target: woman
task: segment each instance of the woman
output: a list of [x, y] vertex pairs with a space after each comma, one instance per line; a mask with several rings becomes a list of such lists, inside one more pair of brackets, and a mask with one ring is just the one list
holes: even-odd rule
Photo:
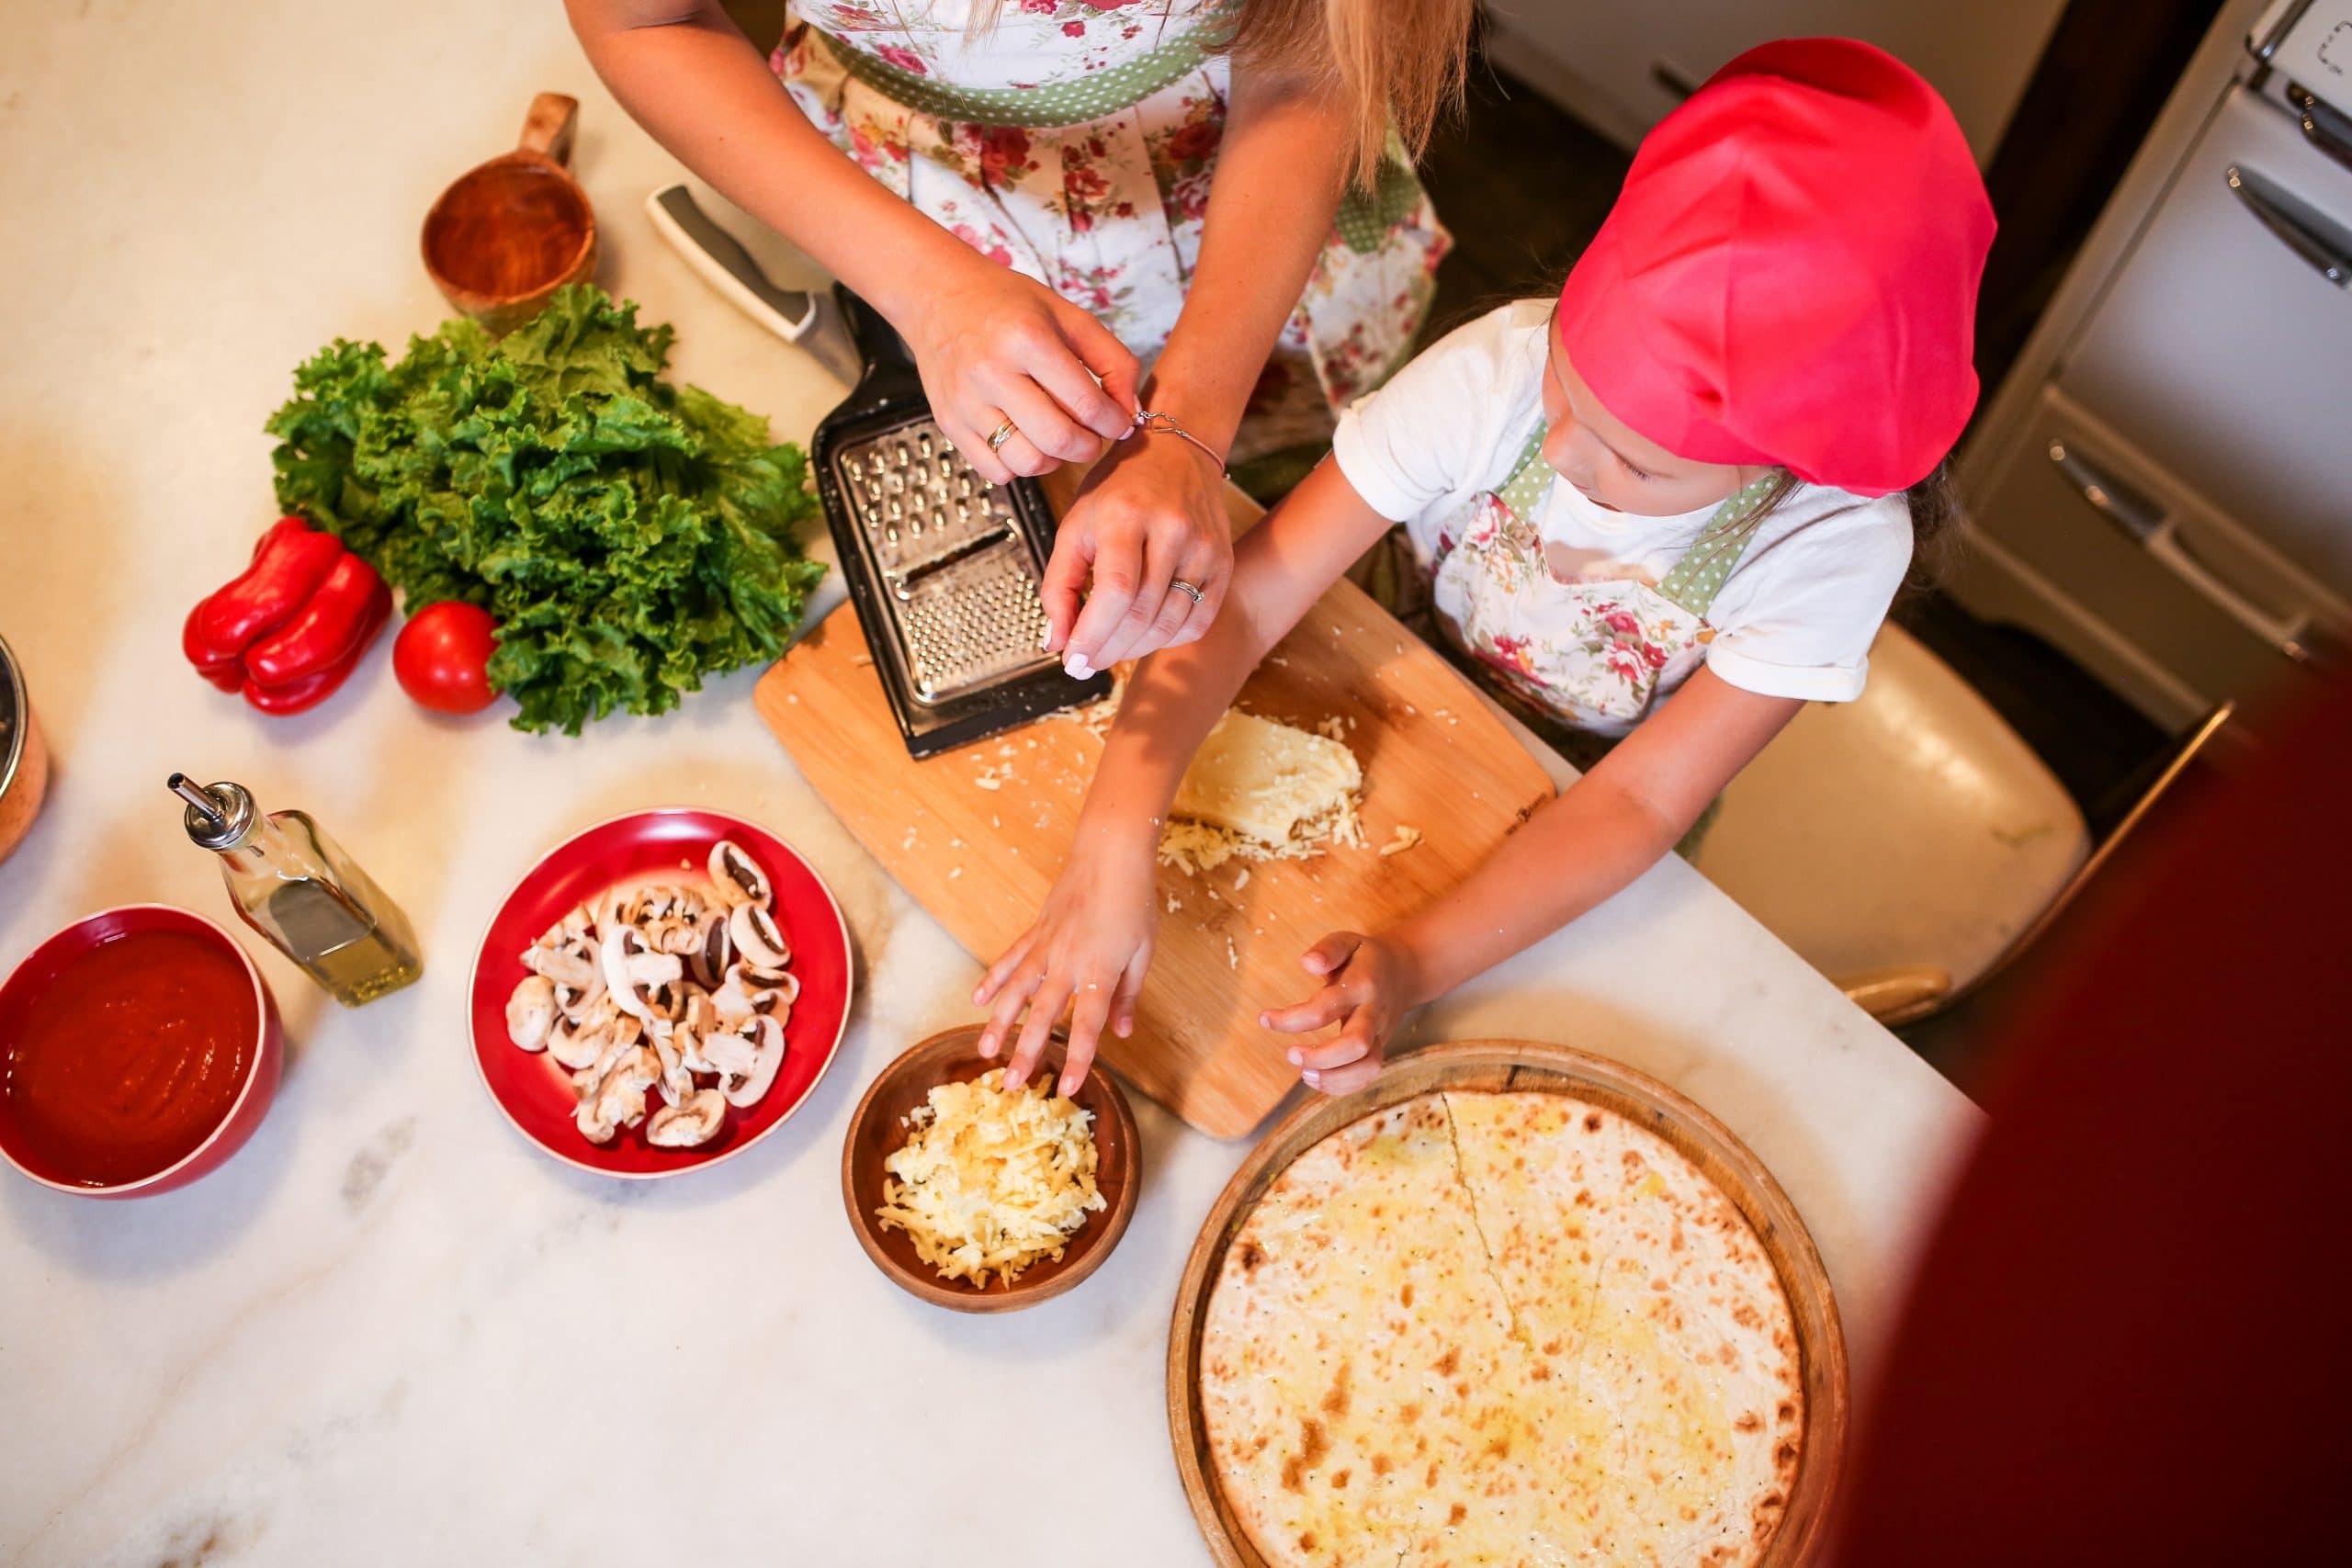
[[567, 0], [574, 28], [602, 79], [649, 131], [727, 197], [786, 236], [887, 316], [910, 345], [942, 429], [991, 482], [1093, 459], [1108, 442], [1136, 435], [1138, 408], [1168, 414], [1188, 438], [1161, 428], [1110, 449], [1064, 523], [1046, 577], [1046, 643], [1077, 676], [1204, 633], [1222, 602], [1232, 558], [1219, 484], [1238, 435], [1259, 449], [1328, 432], [1332, 412], [1401, 364], [1420, 325], [1445, 238], [1407, 162], [1460, 83], [1471, 0], [798, 0], [770, 70], [714, 0]]

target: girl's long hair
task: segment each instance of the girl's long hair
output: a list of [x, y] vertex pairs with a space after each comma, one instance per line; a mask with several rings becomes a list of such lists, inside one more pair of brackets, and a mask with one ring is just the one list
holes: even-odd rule
[[1409, 157], [1418, 163], [1440, 118], [1461, 104], [1475, 0], [1245, 0], [1231, 50], [1244, 65], [1305, 76], [1332, 95], [1347, 113], [1352, 152], [1351, 172], [1357, 182], [1369, 185], [1380, 165], [1392, 125]]
[[[1476, 0], [1226, 0], [1225, 11], [1239, 13], [1233, 33], [1222, 47], [1244, 66], [1305, 80], [1333, 97], [1345, 110], [1350, 132], [1351, 176], [1369, 187], [1381, 166], [1392, 126], [1411, 160], [1419, 161], [1439, 119], [1461, 102]], [[967, 35], [980, 36], [994, 26], [1008, 0], [976, 0]]]

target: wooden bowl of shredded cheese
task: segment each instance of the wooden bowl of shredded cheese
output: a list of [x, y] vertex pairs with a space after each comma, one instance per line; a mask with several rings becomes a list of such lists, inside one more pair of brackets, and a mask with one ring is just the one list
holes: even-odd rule
[[1064, 1048], [1058, 1038], [1050, 1043], [1029, 1087], [1007, 1096], [996, 1085], [1003, 1062], [980, 1056], [978, 1025], [941, 1032], [913, 1047], [878, 1073], [852, 1116], [842, 1152], [842, 1191], [853, 1229], [869, 1258], [894, 1283], [926, 1302], [963, 1312], [991, 1313], [1030, 1306], [1074, 1288], [1108, 1258], [1132, 1218], [1138, 1185], [1137, 1133], [1125, 1094], [1099, 1062], [1075, 1098], [1052, 1095]]

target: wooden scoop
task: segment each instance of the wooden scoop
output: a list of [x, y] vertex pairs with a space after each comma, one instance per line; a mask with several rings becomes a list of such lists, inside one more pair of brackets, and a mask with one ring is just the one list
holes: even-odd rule
[[461, 175], [438, 197], [424, 220], [422, 236], [423, 261], [433, 280], [454, 307], [502, 334], [537, 314], [556, 288], [590, 277], [596, 260], [596, 221], [586, 195], [568, 171], [579, 105], [571, 96], [543, 92], [533, 100], [516, 151], [491, 160]]

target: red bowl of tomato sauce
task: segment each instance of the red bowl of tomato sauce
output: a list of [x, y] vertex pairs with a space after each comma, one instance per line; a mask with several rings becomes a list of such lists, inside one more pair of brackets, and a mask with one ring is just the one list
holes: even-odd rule
[[218, 924], [188, 911], [152, 903], [111, 909], [75, 922], [34, 950], [0, 987], [0, 1155], [35, 1182], [75, 1194], [105, 1198], [144, 1196], [182, 1187], [220, 1166], [252, 1135], [277, 1088], [282, 1066], [282, 1031], [274, 998], [245, 952]]

